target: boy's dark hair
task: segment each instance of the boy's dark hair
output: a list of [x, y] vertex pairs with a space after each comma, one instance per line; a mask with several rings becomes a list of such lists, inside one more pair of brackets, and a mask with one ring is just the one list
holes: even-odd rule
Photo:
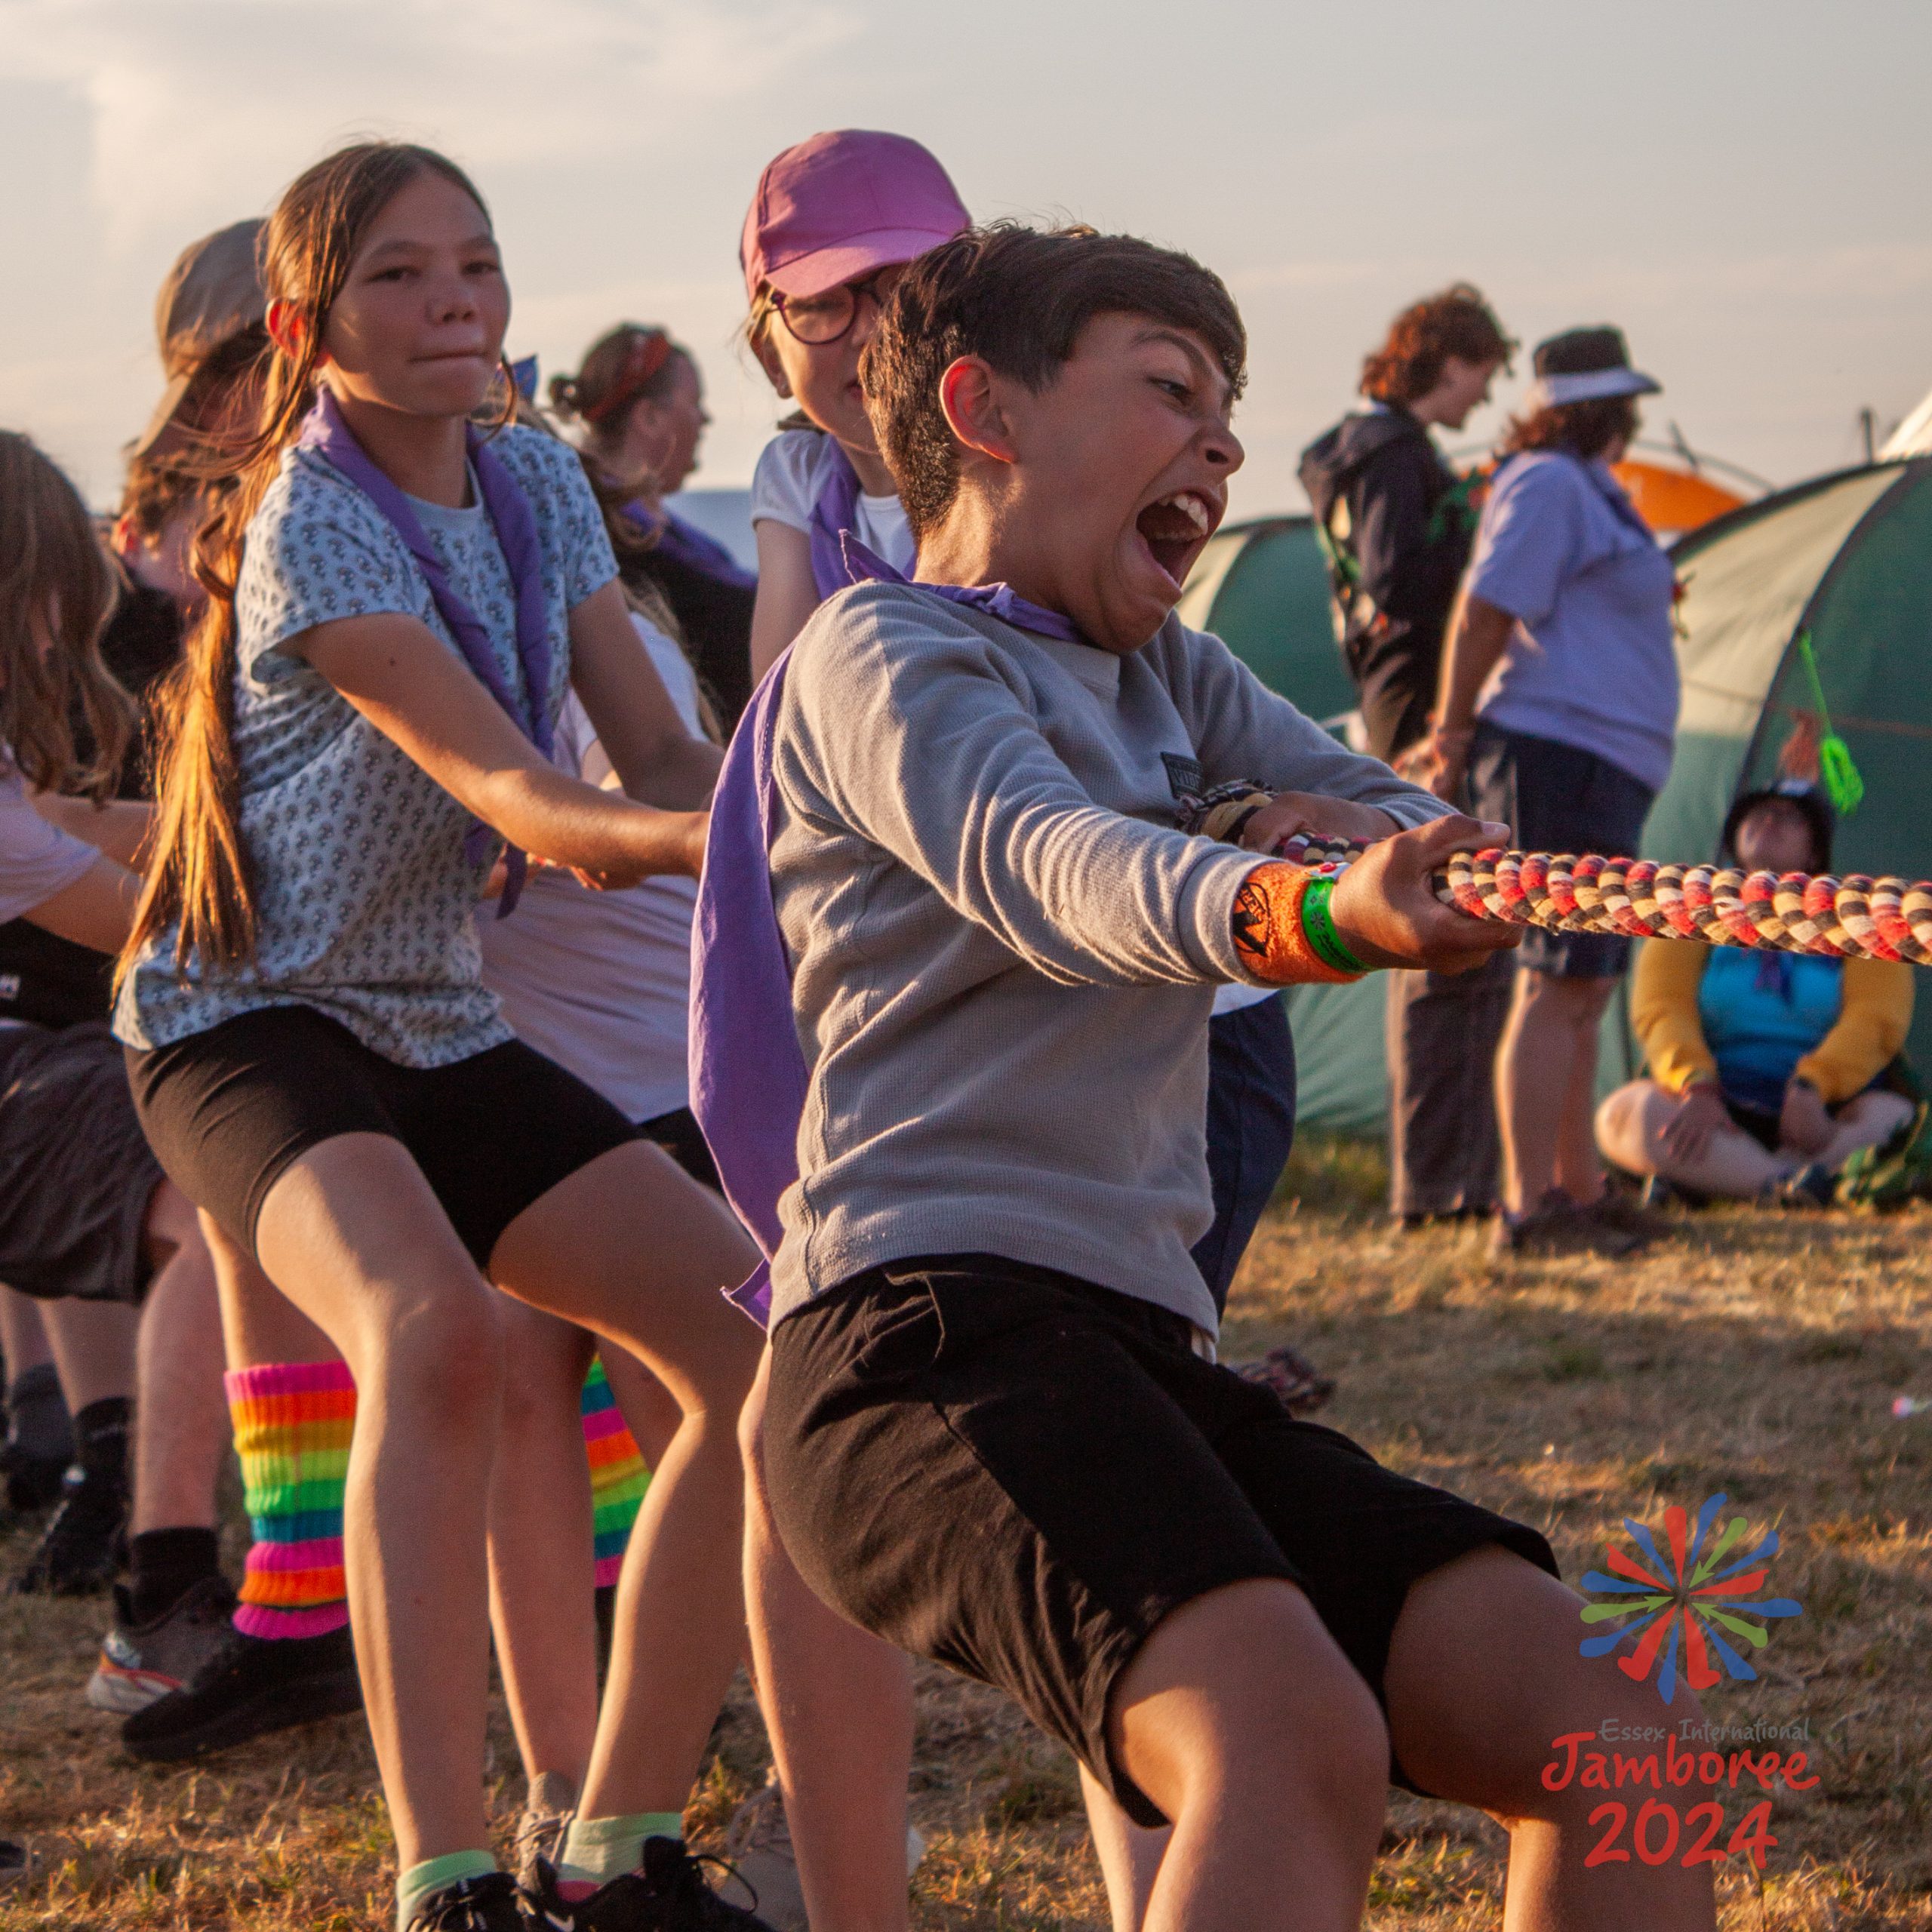
[[1238, 395], [1244, 381], [1247, 337], [1237, 308], [1221, 279], [1188, 256], [1131, 236], [1103, 235], [1084, 225], [1043, 231], [1011, 222], [969, 229], [912, 263], [889, 298], [860, 366], [869, 416], [915, 538], [939, 522], [958, 488], [958, 448], [940, 404], [940, 380], [946, 368], [963, 355], [980, 357], [996, 371], [1037, 392], [1051, 384], [1088, 322], [1105, 313], [1140, 315], [1201, 337]]
[[1468, 283], [1458, 283], [1413, 304], [1393, 319], [1384, 344], [1364, 359], [1359, 388], [1362, 394], [1379, 401], [1406, 405], [1430, 392], [1441, 378], [1445, 360], [1451, 355], [1470, 363], [1499, 362], [1507, 372], [1516, 346], [1478, 290]]

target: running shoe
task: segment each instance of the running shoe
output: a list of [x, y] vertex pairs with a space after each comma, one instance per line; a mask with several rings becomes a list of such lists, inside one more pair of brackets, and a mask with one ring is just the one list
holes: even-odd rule
[[509, 1873], [497, 1872], [454, 1883], [429, 1894], [418, 1903], [408, 1920], [405, 1932], [530, 1932], [516, 1881]]
[[127, 1716], [145, 1709], [162, 1697], [181, 1688], [226, 1641], [235, 1604], [234, 1592], [224, 1578], [213, 1576], [196, 1583], [162, 1614], [143, 1626], [133, 1623], [131, 1593], [125, 1586], [115, 1585], [115, 1623], [103, 1641], [100, 1660], [86, 1688], [87, 1703], [97, 1709]]
[[[729, 1903], [741, 1890], [774, 1932], [808, 1932], [808, 1920], [782, 1792], [773, 1772], [764, 1786], [739, 1805], [726, 1829], [725, 1846], [729, 1875], [718, 1888]], [[917, 1828], [908, 1823], [906, 1835], [906, 1874], [909, 1881], [924, 1857], [926, 1843]]]
[[122, 1562], [128, 1498], [125, 1485], [119, 1478], [87, 1471], [76, 1463], [65, 1473], [62, 1500], [26, 1563], [14, 1579], [13, 1588], [17, 1594], [72, 1597], [100, 1594], [108, 1589]]
[[620, 1876], [579, 1898], [565, 1898], [566, 1883], [547, 1860], [538, 1863], [537, 1883], [524, 1894], [526, 1909], [538, 1932], [777, 1932], [767, 1921], [725, 1900], [707, 1883], [700, 1866], [703, 1860], [688, 1852], [682, 1840], [654, 1836], [644, 1841], [641, 1869]]
[[229, 1747], [254, 1737], [359, 1711], [362, 1700], [348, 1627], [314, 1637], [263, 1640], [231, 1628], [189, 1681], [130, 1716], [122, 1727], [122, 1742], [133, 1756], [145, 1761], [174, 1761]]
[[69, 1458], [64, 1457], [35, 1457], [9, 1444], [0, 1448], [0, 1471], [5, 1473], [5, 1509], [18, 1516], [38, 1515], [60, 1499]]
[[1644, 1244], [1644, 1237], [1607, 1224], [1559, 1189], [1552, 1188], [1534, 1210], [1519, 1217], [1500, 1211], [1491, 1226], [1491, 1250], [1496, 1257], [1561, 1255], [1592, 1252], [1613, 1257], [1627, 1255]]
[[534, 1889], [538, 1881], [538, 1863], [545, 1860], [553, 1865], [561, 1858], [563, 1842], [577, 1807], [579, 1793], [573, 1780], [561, 1772], [548, 1771], [540, 1774], [529, 1785], [523, 1811], [512, 1840], [515, 1875], [526, 1890]]

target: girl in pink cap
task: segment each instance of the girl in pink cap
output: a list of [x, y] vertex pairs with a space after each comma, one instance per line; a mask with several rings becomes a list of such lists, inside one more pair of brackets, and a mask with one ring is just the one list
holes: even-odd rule
[[746, 216], [740, 251], [750, 303], [746, 336], [777, 394], [798, 407], [762, 454], [753, 479], [750, 512], [758, 546], [759, 584], [750, 640], [754, 682], [764, 674], [825, 596], [847, 580], [836, 569], [838, 537], [848, 531], [897, 569], [910, 571], [914, 548], [891, 477], [877, 451], [860, 392], [858, 360], [877, 323], [880, 304], [909, 262], [965, 229], [970, 218], [943, 167], [923, 146], [905, 137], [863, 130], [820, 133], [784, 151], [764, 168]]

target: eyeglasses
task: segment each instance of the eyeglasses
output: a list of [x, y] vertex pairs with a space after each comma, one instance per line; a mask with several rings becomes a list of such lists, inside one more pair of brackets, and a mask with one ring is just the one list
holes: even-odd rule
[[862, 299], [871, 302], [875, 313], [888, 298], [904, 272], [905, 264], [893, 264], [875, 271], [871, 276], [843, 285], [810, 297], [789, 297], [774, 291], [771, 300], [787, 330], [797, 341], [811, 346], [825, 346], [842, 339], [857, 322]]

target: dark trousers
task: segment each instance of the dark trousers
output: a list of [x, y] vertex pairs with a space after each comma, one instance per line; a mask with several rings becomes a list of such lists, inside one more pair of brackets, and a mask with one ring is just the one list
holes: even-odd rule
[[1289, 1158], [1294, 1134], [1296, 1095], [1294, 1050], [1282, 1000], [1278, 996], [1212, 1019], [1209, 1029], [1210, 1075], [1206, 1129], [1207, 1155], [1214, 1211], [1214, 1224], [1192, 1251], [1219, 1312], [1224, 1312], [1230, 1284]]
[[1498, 1199], [1500, 1146], [1494, 1096], [1494, 1060], [1509, 1011], [1515, 978], [1514, 957], [1506, 952], [1468, 974], [1455, 976], [1399, 971], [1389, 975], [1386, 1038], [1390, 1091], [1390, 1210], [1398, 1217], [1490, 1211]]

